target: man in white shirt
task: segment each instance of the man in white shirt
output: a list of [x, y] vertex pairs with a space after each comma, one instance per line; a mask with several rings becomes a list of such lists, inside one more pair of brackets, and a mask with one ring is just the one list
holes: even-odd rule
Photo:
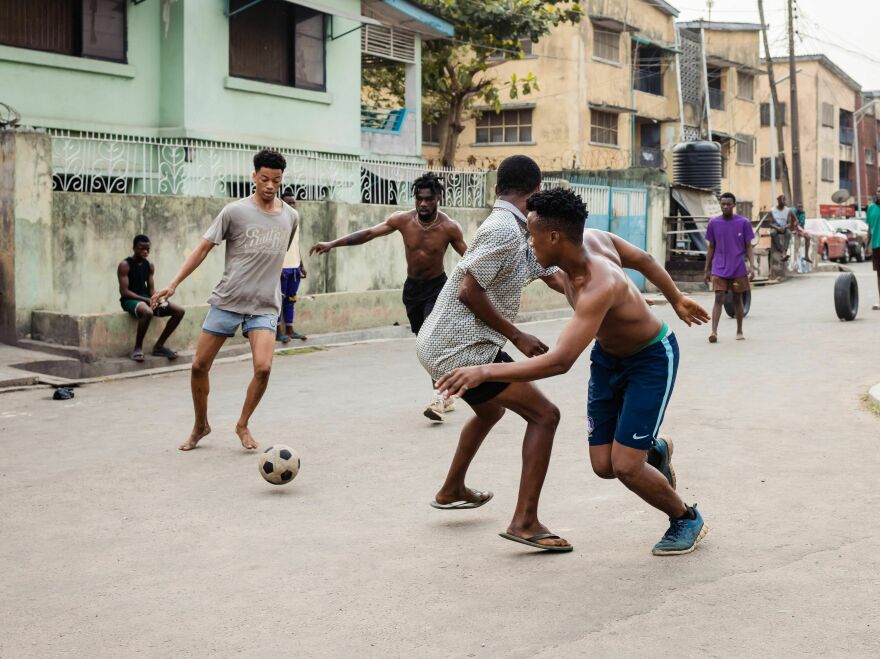
[[[300, 232], [297, 231], [285, 257], [280, 282], [282, 301], [282, 310], [278, 320], [277, 339], [284, 343], [288, 343], [292, 339], [307, 340], [306, 336], [296, 331], [294, 327], [295, 305], [301, 281], [307, 277], [306, 268], [301, 256], [299, 241]], [[293, 210], [296, 205], [296, 199], [290, 194], [281, 197]], [[294, 210], [298, 223], [299, 219], [298, 211]]]
[[777, 196], [777, 204], [768, 214], [771, 220], [770, 227], [772, 231], [771, 237], [774, 250], [782, 253], [784, 261], [789, 258], [788, 251], [792, 234], [792, 228], [798, 226], [797, 218], [792, 208], [786, 206], [786, 200], [784, 195]]

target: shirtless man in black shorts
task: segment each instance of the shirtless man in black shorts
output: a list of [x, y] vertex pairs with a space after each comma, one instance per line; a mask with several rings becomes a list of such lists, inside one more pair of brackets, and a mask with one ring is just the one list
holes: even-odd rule
[[[460, 225], [438, 209], [443, 190], [443, 186], [435, 174], [428, 172], [413, 182], [416, 210], [396, 212], [378, 225], [352, 233], [328, 242], [320, 242], [311, 247], [309, 255], [324, 254], [337, 247], [359, 245], [399, 230], [403, 240], [407, 264], [407, 278], [403, 288], [403, 300], [413, 333], [417, 334], [425, 319], [430, 315], [435, 302], [447, 279], [444, 269], [443, 259], [449, 244], [460, 255], [464, 254], [467, 248]], [[444, 400], [436, 390], [423, 414], [433, 421], [442, 421], [444, 413], [453, 410], [452, 399]]]

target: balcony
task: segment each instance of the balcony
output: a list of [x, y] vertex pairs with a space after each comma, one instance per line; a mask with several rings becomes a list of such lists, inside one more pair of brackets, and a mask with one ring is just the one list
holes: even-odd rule
[[854, 141], [854, 131], [852, 127], [846, 126], [841, 126], [839, 130], [839, 140], [840, 144], [845, 145], [852, 145]]
[[649, 147], [641, 146], [638, 151], [639, 157], [639, 167], [650, 168], [662, 168], [663, 164], [663, 158], [662, 149], [659, 147]]
[[725, 109], [724, 100], [724, 92], [720, 89], [709, 87], [708, 91], [709, 93], [709, 105], [711, 109], [723, 111]]
[[392, 109], [361, 105], [361, 130], [365, 132], [377, 132], [397, 135], [401, 132], [407, 112], [407, 108], [400, 108]]

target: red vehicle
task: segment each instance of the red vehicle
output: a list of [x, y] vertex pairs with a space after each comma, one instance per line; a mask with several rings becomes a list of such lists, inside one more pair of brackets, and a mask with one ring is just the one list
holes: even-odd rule
[[849, 262], [849, 249], [846, 235], [836, 231], [826, 219], [806, 219], [804, 230], [816, 241], [818, 253], [823, 260], [837, 260], [841, 262]]

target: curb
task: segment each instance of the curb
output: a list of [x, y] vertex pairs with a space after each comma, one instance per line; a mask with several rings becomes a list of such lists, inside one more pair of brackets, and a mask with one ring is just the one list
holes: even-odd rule
[[874, 405], [880, 407], [880, 382], [871, 387], [868, 392], [868, 400]]

